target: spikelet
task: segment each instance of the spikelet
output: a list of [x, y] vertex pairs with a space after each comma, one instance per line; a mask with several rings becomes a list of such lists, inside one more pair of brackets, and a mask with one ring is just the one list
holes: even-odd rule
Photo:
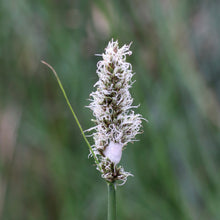
[[125, 45], [119, 48], [118, 41], [111, 40], [105, 49], [105, 53], [97, 56], [102, 56], [103, 59], [97, 63], [97, 72], [99, 79], [94, 86], [98, 89], [90, 94], [91, 97], [89, 107], [93, 111], [95, 126], [87, 130], [88, 131], [94, 130], [95, 131], [92, 135], [95, 143], [92, 147], [96, 155], [101, 162], [101, 168], [96, 168], [101, 171], [103, 178], [110, 182], [114, 182], [117, 180], [121, 180], [122, 184], [126, 183], [127, 177], [131, 175], [130, 173], [124, 171], [123, 167], [116, 165], [120, 162], [124, 146], [131, 142], [136, 141], [135, 136], [140, 133], [141, 124], [143, 119], [140, 114], [135, 114], [132, 109], [139, 107], [137, 106], [132, 106], [133, 100], [129, 91], [133, 83], [132, 78], [134, 74], [130, 63], [126, 62], [126, 56], [133, 54], [130, 50], [130, 45]]

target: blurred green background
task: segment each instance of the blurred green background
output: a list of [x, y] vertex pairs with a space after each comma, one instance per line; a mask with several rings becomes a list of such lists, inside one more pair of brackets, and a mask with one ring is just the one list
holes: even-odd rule
[[97, 81], [96, 64], [100, 58], [93, 55], [102, 53], [110, 38], [118, 39], [121, 46], [133, 41], [132, 47], [133, 55], [127, 59], [133, 66], [136, 81], [131, 91], [135, 104], [142, 104], [136, 111], [148, 119], [149, 123], [143, 123], [144, 133], [137, 138], [141, 141], [128, 145], [121, 162], [126, 171], [133, 173], [135, 177], [130, 177], [125, 185], [117, 188], [117, 205], [118, 219], [123, 220], [220, 220], [220, 103], [220, 1], [188, 0], [183, 1], [171, 0], [133, 0], [121, 1], [51, 0], [40, 1], [26, 0], [0, 0], [0, 220], [102, 220], [107, 218], [107, 186], [95, 169], [93, 160], [88, 158], [89, 151], [67, 106], [53, 74], [39, 60], [44, 60], [52, 65], [59, 75], [83, 128], [88, 130], [92, 125], [92, 112], [87, 108], [89, 95], [94, 90], [93, 85]]

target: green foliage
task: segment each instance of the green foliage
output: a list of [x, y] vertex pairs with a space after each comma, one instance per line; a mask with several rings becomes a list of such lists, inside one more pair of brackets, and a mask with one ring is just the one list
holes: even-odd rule
[[95, 169], [93, 158], [88, 160], [88, 148], [70, 112], [54, 77], [39, 61], [44, 60], [52, 65], [58, 73], [72, 105], [84, 130], [93, 126], [91, 121], [92, 113], [87, 108], [89, 95], [97, 79], [96, 64], [99, 58], [93, 54], [101, 53], [109, 40], [113, 37], [123, 44], [133, 41], [132, 47], [133, 55], [129, 58], [135, 72], [135, 83], [131, 91], [135, 104], [142, 104], [138, 110], [150, 122], [143, 125], [144, 133], [138, 137], [141, 141], [128, 145], [123, 154], [122, 163], [125, 169], [134, 174], [123, 187], [117, 187], [117, 215], [119, 220], [138, 219], [160, 220], [219, 219], [220, 213], [220, 149], [220, 109], [219, 105], [220, 95], [219, 79], [220, 36], [219, 23], [220, 5], [218, 1], [149, 1], [87, 1], [27, 1], [23, 0], [13, 1], [1, 0], [0, 5], [0, 132], [0, 220], [45, 220], [49, 219], [102, 220], [107, 218], [107, 194], [106, 185]]

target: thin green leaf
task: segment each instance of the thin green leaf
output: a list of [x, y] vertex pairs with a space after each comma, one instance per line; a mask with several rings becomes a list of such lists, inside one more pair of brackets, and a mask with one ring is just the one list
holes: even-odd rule
[[88, 140], [85, 135], [83, 130], [77, 117], [70, 103], [65, 91], [59, 78], [56, 72], [53, 67], [44, 61], [40, 61], [44, 64], [50, 68], [54, 74], [56, 78], [60, 88], [69, 107], [76, 122], [82, 134], [84, 139], [88, 146], [90, 151], [91, 151], [93, 157], [95, 161], [95, 162], [100, 169], [101, 169], [98, 159], [95, 154]]

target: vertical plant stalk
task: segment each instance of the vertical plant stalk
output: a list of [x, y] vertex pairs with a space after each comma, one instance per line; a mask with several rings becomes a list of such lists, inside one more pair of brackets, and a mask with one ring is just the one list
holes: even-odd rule
[[[126, 62], [126, 56], [132, 54], [130, 47], [131, 43], [120, 48], [117, 41], [112, 39], [105, 49], [105, 53], [99, 54], [103, 59], [97, 63], [97, 72], [99, 79], [95, 84], [94, 87], [98, 87], [96, 91], [90, 94], [91, 99], [88, 107], [92, 110], [95, 117], [92, 121], [95, 122], [95, 126], [86, 130], [88, 132], [93, 130], [95, 131], [92, 135], [95, 143], [91, 146], [85, 135], [77, 117], [71, 105], [59, 78], [55, 70], [47, 63], [41, 60], [41, 62], [49, 67], [53, 72], [55, 76], [66, 101], [82, 134], [84, 139], [88, 146], [90, 151], [90, 155], [94, 158], [97, 168], [101, 173], [101, 177], [107, 181], [108, 191], [108, 220], [116, 220], [116, 185], [123, 185], [127, 180], [127, 176], [133, 176], [129, 172], [125, 172], [123, 167], [119, 165], [124, 147], [130, 142], [136, 141], [135, 136], [141, 133], [140, 131], [142, 120], [146, 120], [139, 114], [135, 114], [132, 109], [139, 107], [137, 106], [132, 106], [133, 100], [129, 91], [133, 83], [132, 78], [134, 74], [130, 63]], [[120, 180], [121, 184], [117, 184]]]
[[100, 161], [102, 177], [107, 181], [108, 189], [108, 220], [116, 220], [116, 185], [123, 185], [127, 180], [127, 176], [133, 176], [129, 172], [125, 172], [123, 167], [119, 165], [122, 155], [123, 150], [128, 143], [136, 140], [135, 135], [142, 133], [141, 129], [142, 125], [142, 120], [146, 120], [139, 114], [135, 114], [133, 109], [139, 106], [133, 106], [133, 99], [129, 90], [134, 82], [132, 78], [134, 74], [131, 64], [126, 61], [126, 57], [131, 55], [133, 53], [130, 49], [131, 44], [119, 47], [118, 41], [112, 39], [107, 46], [104, 53], [96, 55], [103, 57], [98, 61], [96, 73], [97, 73], [99, 79], [95, 84], [96, 90], [90, 94], [90, 103], [88, 107], [93, 111], [95, 126], [87, 130], [88, 132], [93, 131], [92, 137], [93, 135], [94, 142], [93, 149]]
[[116, 220], [116, 191], [115, 184], [113, 183], [107, 183], [108, 187], [108, 220]]

